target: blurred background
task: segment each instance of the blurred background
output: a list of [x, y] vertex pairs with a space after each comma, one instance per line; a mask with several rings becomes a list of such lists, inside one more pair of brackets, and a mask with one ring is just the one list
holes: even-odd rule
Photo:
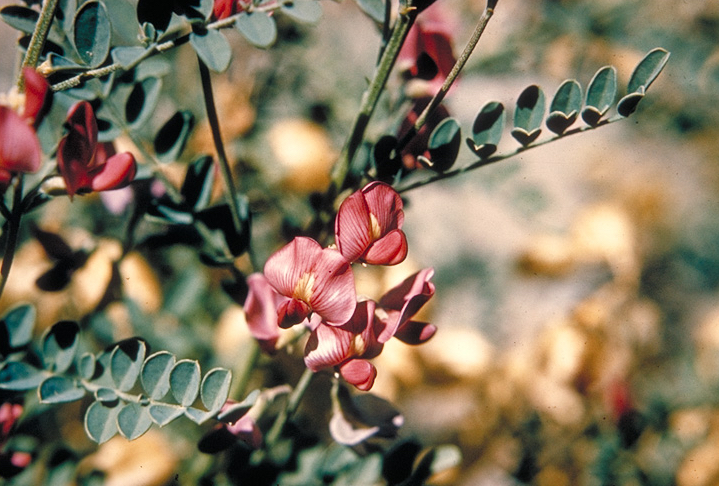
[[[719, 484], [719, 134], [719, 3], [694, 1], [501, 0], [484, 36], [445, 105], [468, 134], [477, 111], [490, 100], [502, 101], [511, 116], [519, 93], [529, 84], [540, 84], [549, 100], [564, 79], [575, 78], [585, 87], [599, 67], [613, 64], [619, 73], [620, 96], [635, 66], [649, 50], [660, 46], [672, 53], [669, 62], [631, 118], [521, 153], [511, 159], [407, 192], [405, 224], [410, 249], [408, 262], [379, 273], [367, 269], [360, 277], [367, 294], [395, 285], [414, 269], [434, 266], [437, 293], [425, 315], [439, 330], [428, 344], [413, 348], [391, 341], [376, 363], [379, 375], [373, 391], [395, 403], [407, 418], [401, 434], [429, 444], [456, 443], [464, 456], [462, 466], [436, 483], [472, 486], [536, 485], [654, 485], [707, 486]], [[214, 78], [223, 129], [242, 191], [248, 194], [255, 216], [253, 228], [258, 261], [263, 261], [282, 241], [278, 229], [301, 225], [308, 219], [307, 194], [326, 185], [326, 174], [341, 146], [375, 61], [379, 41], [375, 27], [350, 0], [322, 2], [324, 16], [317, 25], [280, 24], [280, 38], [276, 47], [260, 51], [233, 34], [234, 60], [229, 72]], [[247, 344], [238, 306], [220, 290], [221, 272], [201, 266], [189, 249], [140, 250], [122, 263], [135, 284], [127, 290], [143, 318], [127, 319], [127, 308], [108, 309], [87, 325], [109, 340], [148, 332], [179, 355], [197, 357], [197, 346], [231, 368]], [[89, 282], [96, 282], [116, 253], [112, 237], [121, 238], [121, 215], [98, 222], [100, 199], [89, 197], [71, 203], [62, 197], [47, 206], [37, 223], [77, 241], [102, 236], [104, 251], [87, 271]], [[41, 295], [30, 284], [47, 265], [30, 242], [20, 254], [4, 301], [23, 298], [42, 303], [41, 320], [80, 319], [96, 306], [79, 277], [63, 294]], [[165, 97], [151, 123], [160, 124], [179, 106], [203, 114], [193, 53], [180, 48], [166, 57], [174, 73], [164, 79]], [[478, 1], [440, 0], [434, 5], [452, 27], [455, 56], [460, 52], [484, 6]], [[91, 456], [92, 467], [114, 472], [118, 485], [138, 463], [119, 458], [134, 452], [111, 440], [116, 449]], [[13, 84], [16, 33], [1, 24], [0, 83], [7, 88]], [[389, 100], [380, 110], [369, 136], [385, 133], [403, 116]], [[211, 151], [208, 130], [200, 123], [186, 153]], [[194, 451], [189, 439], [154, 462], [171, 464]], [[172, 466], [164, 474], [134, 480], [133, 484], [165, 484], [172, 481]], [[181, 180], [187, 160], [169, 166], [167, 176]], [[506, 132], [498, 153], [510, 153], [518, 146]], [[457, 166], [476, 158], [463, 147]], [[400, 89], [396, 76], [390, 83], [390, 100]], [[149, 432], [137, 444], [164, 440]], [[140, 451], [165, 449], [151, 442], [134, 450]], [[66, 437], [83, 435], [67, 424]], [[281, 203], [270, 198], [283, 190]]]

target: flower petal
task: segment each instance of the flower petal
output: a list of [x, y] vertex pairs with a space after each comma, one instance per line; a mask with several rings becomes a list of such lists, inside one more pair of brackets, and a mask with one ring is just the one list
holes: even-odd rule
[[421, 344], [433, 337], [437, 330], [436, 326], [424, 322], [414, 321], [407, 321], [398, 328], [394, 336], [406, 344]]
[[405, 234], [402, 230], [397, 229], [390, 232], [370, 245], [363, 259], [366, 263], [376, 265], [395, 265], [400, 263], [405, 260], [408, 252], [408, 247]]
[[361, 258], [367, 248], [372, 240], [372, 235], [370, 213], [369, 208], [362, 193], [357, 191], [345, 199], [340, 206], [335, 222], [336, 243], [341, 253], [348, 261], [353, 262]]
[[311, 272], [315, 277], [310, 303], [313, 311], [319, 313], [328, 325], [342, 325], [351, 319], [356, 307], [356, 293], [354, 276], [349, 262], [343, 257], [339, 251], [332, 249], [323, 249]]
[[386, 311], [389, 317], [386, 323], [386, 327], [378, 337], [379, 343], [385, 343], [393, 336], [402, 325], [418, 312], [421, 307], [434, 295], [435, 287], [430, 280], [434, 273], [433, 268], [426, 268], [414, 274], [406, 279], [400, 284], [389, 291], [380, 299], [379, 306]]
[[100, 169], [92, 174], [91, 189], [97, 192], [122, 188], [127, 186], [134, 179], [136, 172], [136, 163], [133, 154], [129, 152], [124, 152], [110, 157]]
[[338, 327], [321, 324], [311, 333], [305, 348], [304, 357], [305, 365], [310, 369], [315, 372], [325, 368], [336, 366], [347, 360], [350, 356], [350, 352], [354, 333]]
[[322, 248], [315, 240], [305, 237], [297, 237], [288, 244], [273, 254], [267, 261], [264, 267], [264, 273], [271, 285], [282, 295], [292, 297], [298, 282], [302, 276], [311, 272], [315, 260], [319, 258], [322, 253]]
[[244, 304], [244, 310], [248, 327], [253, 337], [257, 339], [262, 350], [269, 353], [275, 351], [275, 345], [279, 337], [277, 308], [281, 296], [274, 290], [262, 273], [254, 273], [247, 277], [249, 291]]
[[362, 391], [367, 391], [371, 389], [374, 383], [377, 374], [377, 370], [369, 361], [358, 359], [353, 359], [344, 364], [340, 368], [340, 374], [346, 381]]
[[38, 126], [42, 116], [45, 112], [51, 98], [50, 86], [45, 78], [32, 68], [26, 67], [23, 71], [25, 91], [25, 104], [23, 113], [23, 117], [27, 120], [31, 120], [36, 128]]
[[368, 184], [361, 190], [369, 209], [370, 214], [374, 215], [377, 221], [381, 235], [385, 235], [390, 231], [401, 228], [404, 220], [403, 203], [398, 193], [389, 185], [382, 182], [376, 181]]
[[31, 173], [35, 172], [40, 168], [42, 157], [39, 140], [34, 130], [13, 110], [4, 106], [0, 106], [0, 168], [10, 172], [18, 172]]

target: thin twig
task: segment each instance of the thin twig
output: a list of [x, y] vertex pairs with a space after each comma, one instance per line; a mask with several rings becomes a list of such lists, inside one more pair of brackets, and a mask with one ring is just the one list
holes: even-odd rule
[[220, 127], [212, 90], [210, 71], [203, 61], [198, 57], [198, 62], [206, 110], [214, 144], [217, 153], [220, 170], [225, 185], [227, 198], [235, 229], [238, 233], [242, 231], [242, 221], [238, 206], [238, 193], [233, 178], [231, 168], [228, 161], [221, 134]]
[[414, 23], [417, 15], [416, 10], [410, 7], [400, 12], [371, 82], [363, 95], [361, 104], [354, 121], [350, 134], [334, 167], [332, 177], [332, 185], [328, 194], [333, 197], [344, 189], [351, 164], [362, 141], [370, 119], [375, 109], [380, 96], [383, 91], [392, 69], [410, 28]]
[[[43, 4], [39, 17], [32, 35], [24, 58], [22, 63], [22, 67], [28, 67], [35, 68], [46, 41], [49, 30], [51, 26], [58, 0], [46, 0]], [[18, 88], [22, 91], [24, 87], [24, 80], [21, 69], [17, 83]]]

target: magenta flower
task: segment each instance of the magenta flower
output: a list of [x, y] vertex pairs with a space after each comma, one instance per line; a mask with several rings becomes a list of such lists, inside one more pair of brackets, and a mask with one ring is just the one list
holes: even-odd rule
[[268, 353], [274, 352], [276, 343], [279, 337], [278, 316], [277, 312], [281, 303], [288, 299], [276, 292], [264, 275], [260, 273], [254, 273], [247, 277], [247, 283], [249, 287], [249, 291], [243, 307], [245, 312], [246, 320], [251, 334], [258, 342], [261, 349]]
[[335, 223], [336, 242], [341, 253], [347, 260], [379, 265], [394, 265], [402, 262], [407, 256], [407, 243], [405, 235], [401, 228], [404, 220], [403, 203], [398, 193], [390, 185], [380, 182], [373, 182], [346, 198], [340, 206]]
[[97, 123], [92, 107], [86, 100], [76, 104], [70, 109], [67, 119], [69, 131], [59, 142], [57, 153], [58, 169], [65, 182], [68, 193], [71, 197], [76, 194], [104, 191], [125, 187], [133, 180], [136, 170], [135, 156], [128, 152], [116, 154], [111, 144], [99, 143], [97, 139], [98, 134]]
[[433, 268], [427, 268], [416, 273], [406, 279], [400, 284], [389, 291], [380, 299], [376, 313], [379, 320], [384, 324], [384, 328], [377, 338], [379, 343], [384, 343], [394, 336], [407, 344], [420, 344], [431, 338], [436, 331], [436, 327], [431, 324], [410, 320], [435, 293], [435, 285], [430, 281], [434, 273]]
[[304, 360], [307, 367], [315, 372], [327, 368], [337, 367], [340, 373], [345, 380], [363, 391], [369, 390], [372, 386], [377, 373], [375, 367], [367, 360], [378, 356], [384, 346], [376, 338], [380, 323], [375, 320], [375, 301], [362, 301], [357, 304], [356, 309], [351, 319], [341, 326], [330, 326], [320, 323], [311, 333], [305, 348], [305, 355]]
[[34, 128], [39, 124], [43, 108], [49, 98], [49, 86], [45, 79], [33, 69], [26, 68], [22, 71], [25, 78], [25, 87], [24, 106], [22, 116], [8, 106], [0, 106], [0, 186], [4, 188], [8, 185], [14, 173], [34, 173], [40, 168], [42, 157], [40, 143]]
[[356, 305], [356, 294], [353, 275], [350, 264], [339, 251], [332, 249], [323, 249], [315, 240], [305, 237], [298, 237], [273, 254], [265, 264], [264, 273], [268, 281], [281, 296], [288, 297], [278, 307], [277, 323], [285, 329], [303, 321], [313, 313], [317, 314], [326, 325], [337, 326], [346, 323], [353, 315]]

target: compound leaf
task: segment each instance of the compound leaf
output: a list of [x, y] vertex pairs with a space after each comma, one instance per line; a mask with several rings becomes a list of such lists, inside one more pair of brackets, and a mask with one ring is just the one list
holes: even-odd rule
[[43, 362], [46, 369], [60, 373], [66, 371], [72, 364], [78, 345], [78, 339], [80, 330], [78, 324], [72, 321], [60, 321], [50, 328], [43, 338], [42, 345]]
[[133, 388], [139, 376], [146, 353], [146, 345], [144, 341], [136, 338], [131, 338], [117, 344], [113, 350], [110, 359], [110, 370], [113, 382], [119, 391], [128, 391]]
[[467, 138], [467, 144], [474, 153], [481, 158], [487, 158], [495, 152], [502, 135], [505, 119], [505, 113], [503, 104], [499, 102], [493, 101], [484, 105], [475, 119], [472, 130], [472, 138]]
[[514, 127], [511, 132], [512, 135], [521, 145], [526, 146], [535, 141], [541, 133], [541, 124], [544, 117], [545, 109], [545, 95], [539, 86], [535, 85], [531, 85], [523, 90], [518, 99], [514, 115]]
[[215, 413], [220, 410], [227, 400], [232, 379], [232, 375], [229, 370], [221, 368], [214, 368], [206, 374], [202, 381], [200, 394], [203, 405], [211, 412]]
[[196, 29], [190, 35], [190, 42], [196, 53], [209, 69], [218, 73], [224, 72], [229, 66], [231, 59], [232, 51], [229, 43], [225, 37], [219, 30], [213, 29]]
[[54, 375], [43, 380], [38, 389], [38, 395], [41, 403], [62, 403], [69, 402], [81, 399], [85, 394], [85, 390], [77, 385], [75, 381], [65, 376], [58, 375]]
[[587, 89], [585, 107], [582, 111], [582, 117], [585, 122], [592, 126], [596, 126], [612, 105], [615, 99], [617, 90], [617, 74], [616, 69], [612, 66], [606, 66], [597, 71], [592, 79]]
[[575, 122], [582, 106], [582, 90], [580, 84], [575, 80], [565, 80], [558, 89], [550, 105], [550, 112], [545, 122], [548, 128], [553, 132], [560, 135], [570, 126]]
[[111, 25], [107, 10], [103, 2], [91, 0], [87, 2], [80, 8], [75, 16], [73, 26], [73, 40], [80, 59], [86, 64], [92, 67], [100, 66], [105, 60], [109, 54], [111, 39]]
[[456, 119], [449, 117], [441, 121], [435, 128], [430, 135], [428, 143], [428, 148], [432, 163], [431, 169], [441, 172], [448, 170], [455, 163], [461, 143], [461, 128]]

